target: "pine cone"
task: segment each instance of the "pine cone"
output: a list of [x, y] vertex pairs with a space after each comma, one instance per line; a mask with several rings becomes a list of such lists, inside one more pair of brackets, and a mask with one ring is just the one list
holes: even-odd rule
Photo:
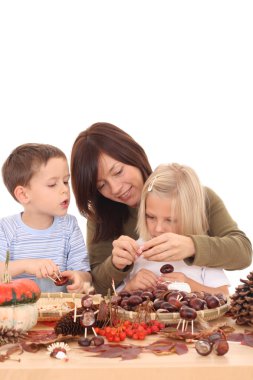
[[[57, 336], [58, 335], [65, 335], [63, 336], [70, 335], [75, 336], [79, 335], [83, 335], [84, 333], [85, 328], [81, 325], [79, 316], [76, 318], [76, 322], [74, 322], [74, 310], [72, 310], [60, 319], [57, 323], [54, 329]], [[84, 309], [82, 307], [78, 308], [76, 313], [77, 315], [81, 315]]]
[[230, 314], [233, 319], [235, 319], [238, 325], [246, 325], [253, 326], [253, 272], [251, 272], [247, 275], [247, 279], [239, 279], [244, 284], [239, 286], [235, 289], [235, 293], [231, 297], [231, 305]]
[[10, 343], [16, 343], [23, 339], [27, 336], [27, 333], [24, 331], [20, 329], [17, 329], [19, 330], [4, 327], [0, 327], [0, 346]]

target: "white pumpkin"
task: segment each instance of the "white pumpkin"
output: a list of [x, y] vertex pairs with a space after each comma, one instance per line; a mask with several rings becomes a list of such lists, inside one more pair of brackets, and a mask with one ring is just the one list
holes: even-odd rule
[[0, 306], [0, 327], [19, 329], [26, 331], [30, 329], [36, 325], [38, 317], [38, 311], [37, 302], [35, 303], [27, 304], [23, 304], [8, 306]]

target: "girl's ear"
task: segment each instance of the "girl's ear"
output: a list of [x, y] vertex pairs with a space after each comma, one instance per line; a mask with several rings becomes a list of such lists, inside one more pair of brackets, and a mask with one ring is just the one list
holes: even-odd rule
[[18, 202], [22, 204], [27, 204], [29, 200], [29, 197], [26, 191], [26, 188], [22, 186], [17, 186], [14, 191], [14, 195]]

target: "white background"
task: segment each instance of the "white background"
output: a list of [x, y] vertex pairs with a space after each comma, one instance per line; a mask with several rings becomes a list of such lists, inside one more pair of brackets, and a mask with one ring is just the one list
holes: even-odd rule
[[[20, 0], [16, 1], [2, 0], [0, 6], [0, 115], [1, 137], [0, 163], [2, 164], [11, 150], [21, 143], [36, 142], [55, 144], [63, 149], [69, 158], [72, 145], [79, 132], [98, 121], [107, 121], [115, 124], [131, 134], [146, 150], [153, 168], [160, 163], [173, 161], [190, 165], [197, 171], [203, 184], [211, 187], [220, 195], [232, 216], [253, 241], [252, 217], [253, 213], [252, 156], [252, 140], [250, 135], [253, 123], [253, 6], [251, 1], [204, 1], [114, 0], [88, 1]], [[18, 212], [21, 208], [11, 197], [0, 180], [0, 217]], [[228, 272], [233, 287], [252, 270], [252, 266], [242, 271]], [[77, 216], [84, 234], [86, 221], [80, 217], [73, 196], [70, 211]]]

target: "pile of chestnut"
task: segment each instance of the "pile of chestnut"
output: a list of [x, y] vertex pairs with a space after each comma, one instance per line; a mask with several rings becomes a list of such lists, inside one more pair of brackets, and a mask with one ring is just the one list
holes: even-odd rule
[[114, 299], [118, 306], [128, 311], [135, 311], [142, 304], [149, 302], [155, 312], [161, 313], [180, 312], [181, 307], [187, 306], [197, 311], [207, 309], [213, 309], [223, 305], [228, 301], [222, 293], [214, 295], [204, 292], [195, 292], [187, 293], [183, 291], [175, 290], [169, 290], [165, 284], [158, 284], [156, 288], [145, 290], [133, 290], [131, 293], [123, 290]]

